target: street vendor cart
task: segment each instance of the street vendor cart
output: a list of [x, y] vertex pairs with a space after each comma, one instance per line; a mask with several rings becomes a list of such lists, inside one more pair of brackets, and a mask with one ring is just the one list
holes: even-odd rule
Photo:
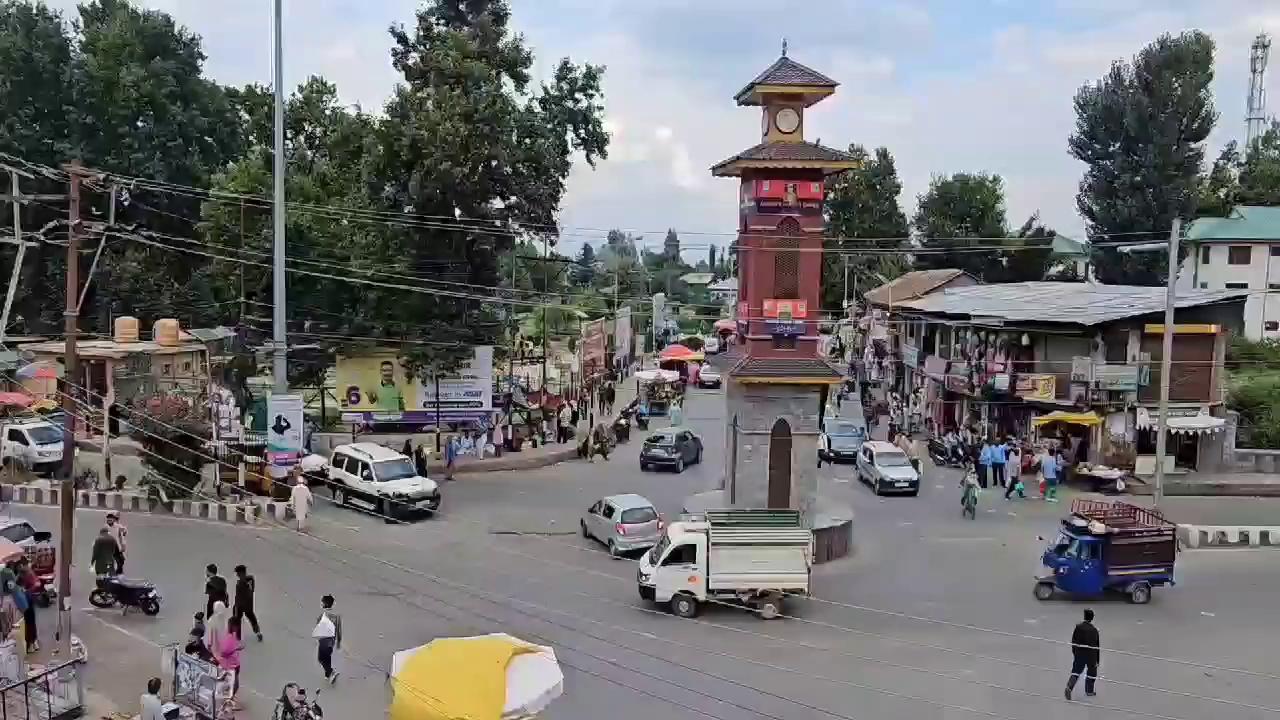
[[679, 396], [678, 385], [680, 379], [677, 372], [670, 370], [639, 370], [635, 375], [637, 382], [637, 397], [647, 409], [644, 414], [648, 417], [660, 416], [666, 416], [673, 401]]

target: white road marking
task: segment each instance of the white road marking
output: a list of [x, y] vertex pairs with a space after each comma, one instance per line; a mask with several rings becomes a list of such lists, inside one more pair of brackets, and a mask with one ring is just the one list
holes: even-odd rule
[[1206, 611], [1202, 611], [1199, 613], [1203, 616], [1208, 617], [1216, 617], [1215, 613], [1208, 612]]

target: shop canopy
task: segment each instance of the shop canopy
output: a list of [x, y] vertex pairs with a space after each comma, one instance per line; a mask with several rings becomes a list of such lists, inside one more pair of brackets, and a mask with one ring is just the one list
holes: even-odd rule
[[721, 331], [736, 332], [737, 328], [737, 322], [732, 319], [720, 319], [715, 322], [713, 326], [716, 331]]
[[1101, 424], [1102, 420], [1095, 412], [1077, 412], [1055, 411], [1045, 415], [1032, 418], [1032, 427], [1039, 427], [1056, 422], [1087, 426], [1091, 427]]
[[394, 696], [390, 712], [390, 720], [511, 720], [536, 716], [563, 692], [563, 675], [552, 648], [525, 642], [506, 634], [497, 633], [484, 636], [437, 639], [425, 645], [395, 653], [392, 659], [391, 677]]
[[[1205, 410], [1201, 410], [1197, 415], [1167, 418], [1167, 431], [1176, 434], [1192, 434], [1215, 433], [1224, 431], [1226, 422], [1224, 418], [1211, 416]], [[1155, 418], [1152, 413], [1145, 408], [1138, 408], [1137, 415], [1137, 428], [1144, 430], [1154, 429], [1157, 425], [1158, 413]]]
[[679, 373], [671, 370], [655, 369], [657, 370], [643, 370], [635, 372], [635, 378], [641, 382], [657, 382], [672, 383], [679, 380]]
[[34, 397], [21, 392], [0, 392], [0, 406], [14, 406], [22, 408], [26, 408], [30, 406], [34, 403]]
[[664, 348], [659, 354], [659, 362], [674, 361], [701, 361], [706, 357], [703, 353], [694, 351], [686, 346], [679, 344], [673, 344]]

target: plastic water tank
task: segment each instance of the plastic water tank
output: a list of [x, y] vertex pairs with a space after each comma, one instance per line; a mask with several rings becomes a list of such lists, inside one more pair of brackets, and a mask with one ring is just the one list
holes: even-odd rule
[[122, 316], [115, 319], [114, 324], [114, 341], [120, 343], [134, 343], [139, 342], [139, 322], [136, 317], [128, 316]]
[[179, 335], [179, 321], [175, 319], [168, 318], [155, 321], [153, 328], [153, 341], [162, 346], [176, 346], [180, 344]]

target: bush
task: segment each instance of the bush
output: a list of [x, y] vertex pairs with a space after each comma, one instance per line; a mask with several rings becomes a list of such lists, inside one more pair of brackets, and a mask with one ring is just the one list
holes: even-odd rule
[[160, 483], [169, 499], [182, 499], [191, 497], [203, 478], [202, 471], [206, 461], [205, 443], [211, 436], [211, 428], [207, 418], [190, 402], [184, 398], [170, 395], [158, 395], [128, 407], [125, 416], [134, 429], [133, 436], [146, 448], [142, 460], [149, 472], [145, 484]]

